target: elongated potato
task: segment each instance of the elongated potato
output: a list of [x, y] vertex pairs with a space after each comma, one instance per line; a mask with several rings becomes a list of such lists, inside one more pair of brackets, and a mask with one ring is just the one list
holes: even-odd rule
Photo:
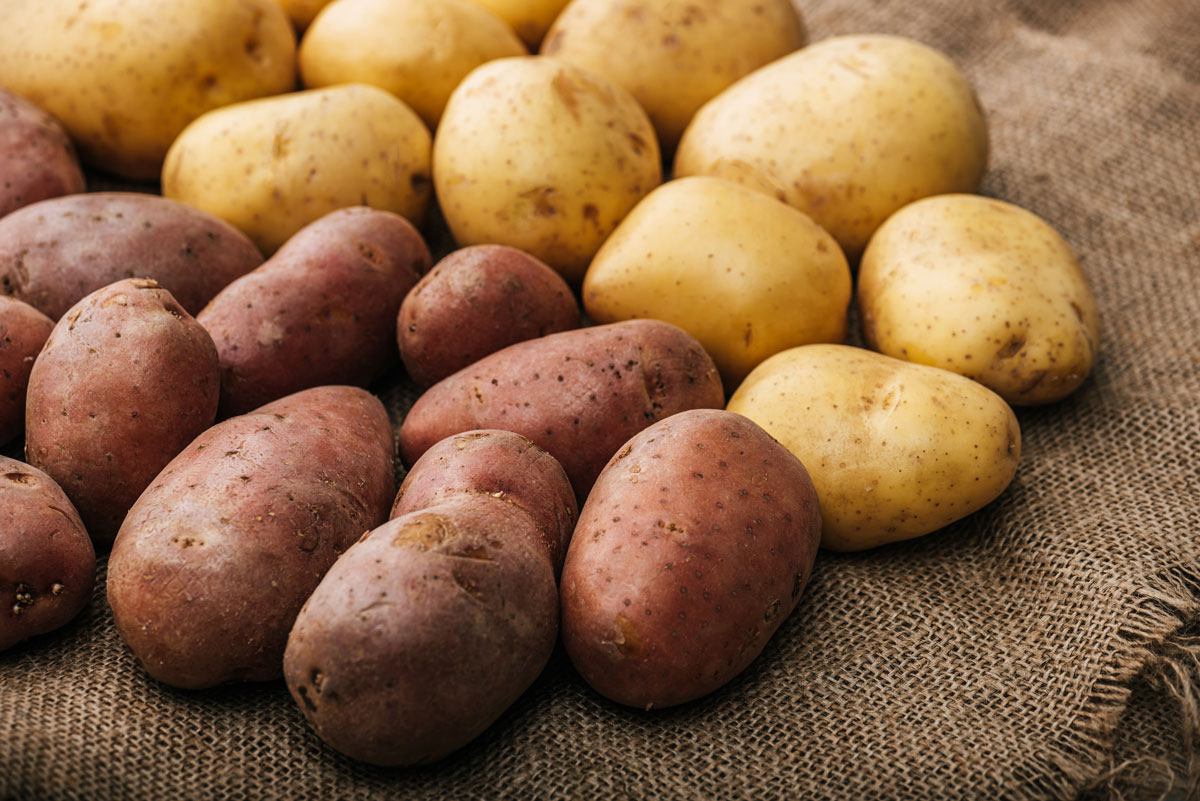
[[22, 433], [24, 429], [26, 390], [35, 359], [54, 327], [54, 322], [29, 305], [5, 296], [0, 296], [0, 446]]
[[0, 218], [21, 207], [45, 199], [85, 191], [86, 185], [73, 144], [57, 120], [33, 104], [0, 87]]
[[268, 680], [279, 677], [286, 636], [301, 606], [328, 568], [362, 533], [384, 522], [393, 491], [392, 434], [386, 411], [373, 395], [352, 387], [319, 387], [295, 394], [211, 428], [196, 439], [162, 471], [131, 510], [115, 542], [108, 566], [108, 599], [122, 638], [152, 677], [181, 688], [201, 688], [239, 680]]

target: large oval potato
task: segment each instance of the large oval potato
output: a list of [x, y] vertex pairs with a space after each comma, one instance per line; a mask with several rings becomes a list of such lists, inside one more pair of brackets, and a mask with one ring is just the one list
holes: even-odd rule
[[0, 455], [0, 652], [25, 639], [59, 628], [77, 615], [90, 598], [95, 576], [95, 555], [92, 543], [75, 509], [57, 484], [43, 472], [21, 462]]
[[434, 178], [440, 206], [457, 242], [463, 245], [494, 243], [517, 247], [543, 260], [573, 282], [579, 281], [596, 250], [629, 210], [661, 181], [660, 155], [654, 131], [645, 113], [625, 90], [576, 67], [544, 56], [492, 60], [472, 72], [453, 92], [437, 132], [434, 151]]
[[809, 345], [785, 351], [761, 363], [734, 393], [726, 407], [758, 423], [802, 461], [811, 476], [821, 502], [823, 522], [822, 547], [840, 551], [854, 551], [928, 534], [980, 509], [1001, 494], [1015, 475], [1020, 453], [1020, 429], [1014, 413], [1002, 399], [984, 386], [948, 371], [898, 360], [867, 350], [840, 345]]
[[108, 598], [120, 635], [148, 672], [163, 683], [192, 690], [233, 681], [278, 679], [288, 632], [302, 605], [331, 564], [365, 532], [385, 521], [394, 486], [391, 425], [382, 404], [365, 390], [349, 387], [319, 387], [295, 394], [208, 429], [165, 467], [130, 511], [113, 546], [108, 565]]
[[31, 370], [27, 394], [25, 445], [28, 461], [51, 476], [71, 498], [94, 541], [111, 542], [130, 507], [161, 469], [216, 418], [219, 387], [217, 352], [209, 335], [166, 290], [150, 279], [126, 279], [100, 289], [76, 304], [56, 325]]
[[526, 48], [507, 24], [471, 0], [337, 0], [321, 13], [305, 33], [299, 52], [299, 66], [305, 86], [320, 87], [343, 83], [358, 82], [377, 86], [391, 92], [418, 113], [431, 130], [436, 128], [448, 98], [460, 82], [476, 67], [493, 59], [525, 55]]
[[801, 463], [762, 429], [742, 416], [719, 410], [693, 410], [659, 421], [631, 439], [603, 470], [581, 513], [562, 573], [562, 640], [574, 665], [593, 688], [614, 701], [645, 709], [683, 703], [714, 691], [748, 666], [797, 604], [812, 569], [821, 533], [821, 514], [814, 486]]
[[419, 224], [425, 213], [431, 194], [430, 170], [431, 136], [419, 117], [401, 101], [381, 89], [356, 83], [240, 103], [207, 113], [188, 126], [173, 143], [162, 168], [163, 195], [211, 212], [245, 232], [264, 254], [271, 254], [304, 226], [339, 208], [362, 205], [398, 213]]
[[295, 34], [277, 0], [208, 0], [198, 3], [164, 3], [159, 0], [89, 0], [80, 4], [37, 0], [4, 0], [3, 23], [0, 27], [0, 84], [47, 110], [63, 123], [87, 163], [134, 180], [157, 179], [168, 147], [189, 122], [209, 110], [251, 98], [288, 92], [294, 87]]
[[981, 382], [1012, 404], [1025, 405], [1054, 402], [1073, 392], [1087, 377], [1097, 357], [1100, 337], [1098, 309], [1086, 279], [1071, 248], [1051, 226], [1032, 213], [1003, 201], [969, 195], [947, 195], [920, 200], [895, 213], [873, 236], [860, 266], [858, 296], [865, 340], [873, 348], [891, 356], [947, 369]]
[[651, 193], [625, 218], [600, 249], [586, 273], [582, 291], [585, 309], [595, 322], [605, 323], [634, 318], [652, 318], [674, 323], [696, 337], [716, 363], [726, 386], [736, 386], [763, 359], [787, 348], [818, 342], [843, 342], [852, 288], [850, 268], [837, 242], [803, 213], [760, 193], [719, 178], [692, 177], [668, 182]]
[[454, 434], [475, 429], [498, 428], [522, 434], [555, 457], [563, 465], [579, 498], [584, 498], [607, 460], [634, 434], [662, 418], [692, 408], [721, 408], [724, 398], [720, 377], [711, 359], [695, 339], [674, 325], [654, 320], [637, 320], [559, 333], [513, 345], [483, 359], [436, 384], [417, 400], [404, 420], [399, 433], [400, 454], [409, 466], [436, 442]]
[[530, 48], [537, 48], [555, 18], [568, 4], [571, 0], [471, 0], [477, 4], [489, 10], [508, 23]]
[[227, 284], [258, 266], [263, 258], [250, 240], [233, 226], [199, 209], [158, 196], [138, 193], [102, 192], [62, 197], [37, 203], [0, 219], [0, 282], [4, 294], [26, 301], [56, 321], [82, 297], [124, 278], [150, 278], [169, 291], [190, 314], [195, 314]]
[[936, 194], [975, 191], [982, 178], [988, 155], [988, 134], [983, 114], [967, 80], [946, 56], [920, 43], [895, 36], [863, 35], [829, 38], [753, 72], [704, 106], [697, 114], [682, 139], [675, 163], [675, 176], [706, 174], [728, 178], [776, 197], [806, 213], [836, 238], [852, 261], [860, 255], [873, 231], [893, 212], [913, 200]]
[[298, 232], [267, 262], [222, 290], [196, 317], [213, 337], [221, 363], [221, 415], [239, 414], [302, 389], [325, 384], [367, 385], [399, 361], [393, 329], [402, 300], [430, 264], [430, 255], [419, 233], [406, 219], [390, 212], [357, 207], [332, 212]]
[[33, 104], [0, 87], [0, 218], [21, 207], [45, 199], [85, 191], [86, 183], [73, 144], [57, 120]]
[[54, 327], [54, 321], [24, 302], [0, 295], [0, 446], [23, 432], [28, 381], [35, 360]]

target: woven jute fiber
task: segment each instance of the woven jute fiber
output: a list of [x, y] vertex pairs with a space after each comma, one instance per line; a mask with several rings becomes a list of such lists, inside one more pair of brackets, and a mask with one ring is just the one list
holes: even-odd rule
[[[1025, 447], [1016, 482], [989, 508], [928, 538], [857, 555], [822, 554], [801, 605], [750, 670], [711, 697], [683, 707], [647, 713], [617, 707], [590, 691], [559, 651], [537, 683], [481, 738], [437, 766], [383, 771], [342, 759], [311, 734], [280, 682], [185, 694], [148, 679], [119, 640], [104, 598], [104, 556], [95, 597], [86, 612], [66, 629], [0, 655], [0, 799], [217, 799], [229, 801], [260, 799], [1028, 799], [1197, 797], [1200, 762], [1200, 470], [1200, 7], [1195, 0], [1027, 0], [987, 3], [970, 0], [811, 0], [803, 3], [813, 38], [878, 30], [910, 36], [946, 51], [972, 79], [990, 121], [994, 156], [982, 191], [1028, 208], [1054, 224], [1077, 250], [1098, 298], [1104, 326], [1102, 360], [1079, 393], [1050, 407], [1019, 411]], [[377, 387], [399, 421], [414, 391], [396, 378]]]

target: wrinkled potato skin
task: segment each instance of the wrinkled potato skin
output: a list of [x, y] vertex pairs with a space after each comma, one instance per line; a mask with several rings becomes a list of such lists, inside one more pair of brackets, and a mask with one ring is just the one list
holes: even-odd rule
[[420, 224], [431, 196], [430, 165], [432, 139], [423, 122], [411, 109], [384, 90], [360, 84], [348, 84], [241, 103], [210, 112], [189, 125], [173, 143], [163, 165], [162, 186], [164, 196], [193, 205], [226, 220], [245, 233], [268, 256], [304, 226], [337, 209], [360, 205], [394, 212]]
[[149, 279], [127, 279], [98, 290], [75, 305], [56, 325], [31, 371], [27, 394], [25, 442], [27, 460], [53, 478], [73, 502], [94, 541], [111, 543], [129, 508], [162, 468], [215, 420], [219, 387], [218, 355], [208, 334], [167, 291]]
[[672, 181], [656, 189], [625, 218], [596, 255], [585, 276], [582, 293], [588, 316], [599, 324], [635, 318], [653, 318], [676, 324], [697, 338], [716, 363], [726, 386], [736, 386], [762, 360], [786, 348], [818, 342], [840, 343], [845, 339], [852, 286], [850, 268], [837, 242], [802, 212], [723, 178], [693, 177]]
[[537, 48], [554, 20], [571, 0], [472, 0], [477, 4], [491, 11], [509, 24], [525, 43], [531, 48]]
[[692, 116], [703, 105], [741, 77], [805, 45], [807, 33], [799, 12], [790, 0], [761, 0], [753, 4], [726, 0], [575, 0], [558, 16], [542, 44], [541, 53], [561, 59], [617, 83], [629, 91], [649, 114], [665, 151], [673, 151]]
[[92, 543], [75, 509], [60, 488], [45, 473], [21, 462], [0, 455], [0, 652], [25, 639], [57, 629], [76, 616], [89, 600], [94, 583], [95, 557]]
[[108, 599], [122, 638], [153, 678], [178, 688], [201, 689], [229, 681], [278, 679], [287, 635], [297, 613], [326, 570], [356, 539], [385, 520], [394, 488], [391, 426], [382, 404], [366, 391], [350, 387], [319, 387], [293, 395], [208, 429], [163, 470], [131, 510], [115, 542], [108, 565]]
[[1001, 494], [1014, 477], [1020, 453], [1020, 429], [1014, 413], [1000, 397], [983, 386], [946, 370], [906, 362], [862, 349], [838, 345], [809, 345], [780, 353], [760, 365], [733, 394], [727, 408], [754, 420], [800, 459], [807, 468], [821, 500], [823, 523], [822, 547], [838, 551], [855, 551], [931, 533], [985, 506]]
[[56, 321], [84, 296], [124, 278], [150, 278], [162, 285], [191, 314], [195, 314], [227, 284], [261, 264], [262, 256], [248, 238], [228, 223], [190, 206], [153, 195], [114, 192], [73, 195], [41, 202], [0, 219], [0, 280], [3, 292], [31, 304]]
[[294, 88], [295, 33], [276, 0], [208, 0], [198, 3], [163, 3], [159, 0], [89, 0], [85, 3], [45, 2], [41, 0], [4, 0], [4, 23], [0, 28], [0, 83], [56, 116], [73, 138], [85, 163], [133, 180], [157, 180], [167, 148], [189, 122], [209, 110], [252, 98], [288, 92]]
[[830, 37], [756, 71], [712, 100], [698, 112], [681, 141], [675, 164], [676, 177], [704, 174], [727, 178], [771, 195], [803, 211], [834, 236], [852, 261], [859, 257], [873, 231], [893, 212], [920, 197], [953, 192], [973, 192], [979, 187], [989, 154], [986, 122], [970, 85], [952, 62], [941, 53], [912, 40], [886, 35]]
[[385, 89], [409, 105], [431, 129], [435, 129], [451, 92], [474, 68], [493, 59], [526, 55], [527, 49], [507, 24], [471, 0], [339, 0], [318, 17], [306, 32], [299, 51], [299, 65], [304, 85], [315, 88], [356, 81]]
[[887, 355], [953, 371], [984, 384], [1013, 405], [1043, 404], [1060, 400], [1078, 388], [1089, 374], [1099, 352], [1100, 328], [1097, 305], [1072, 249], [1052, 227], [1032, 213], [1003, 201], [968, 195], [948, 195], [921, 200], [894, 214], [873, 237], [861, 263], [858, 290], [864, 337], [869, 346]]
[[367, 535], [334, 564], [296, 619], [284, 658], [284, 673], [294, 699], [323, 740], [353, 758], [380, 765], [414, 765], [438, 760], [476, 737], [519, 697], [540, 673], [553, 650], [557, 635], [557, 591], [548, 555], [535, 536], [520, 532], [534, 523], [518, 507], [480, 495], [461, 496], [440, 505], [396, 518]]
[[528, 514], [535, 523], [535, 533], [549, 555], [554, 572], [557, 578], [579, 513], [574, 493], [562, 467], [553, 457], [524, 437], [509, 431], [478, 430], [447, 437], [424, 453], [408, 473], [398, 492], [390, 514], [392, 518], [450, 501], [461, 495], [485, 495], [512, 505]]
[[24, 432], [26, 394], [29, 378], [35, 359], [54, 327], [54, 322], [31, 306], [8, 297], [0, 296], [0, 446]]
[[562, 575], [562, 625], [564, 646], [580, 674], [601, 694], [620, 703], [646, 709], [684, 703], [714, 691], [748, 666], [795, 607], [808, 580], [820, 540], [821, 514], [814, 486], [800, 461], [746, 418], [720, 410], [694, 410], [660, 421], [631, 439], [605, 468], [583, 508]]
[[661, 181], [660, 155], [654, 130], [644, 111], [624, 89], [569, 64], [541, 56], [493, 60], [473, 71], [452, 94], [438, 129], [434, 147], [434, 178], [440, 206], [456, 241], [463, 245], [494, 243], [517, 247], [544, 261], [573, 283], [579, 283], [595, 251], [630, 209]]
[[402, 359], [410, 376], [419, 384], [429, 386], [484, 357], [511, 344], [581, 327], [580, 312], [570, 288], [556, 272], [534, 257], [513, 248], [497, 245], [482, 245], [460, 249], [443, 258], [405, 297], [397, 323], [397, 338]]
[[417, 230], [401, 216], [385, 211], [357, 207], [336, 211], [307, 226], [262, 266], [229, 285], [196, 317], [214, 338], [221, 366], [221, 415], [242, 414], [265, 403], [306, 388], [326, 384], [367, 385], [398, 362], [393, 326], [403, 298], [430, 264], [429, 251]]
[[85, 191], [86, 183], [73, 145], [60, 124], [53, 117], [17, 95], [0, 88], [0, 218], [17, 209], [41, 200]]
[[564, 466], [579, 499], [585, 497], [605, 463], [632, 435], [660, 419], [690, 408], [720, 408], [725, 400], [720, 377], [711, 359], [694, 339], [675, 326], [654, 320], [637, 320], [555, 334], [508, 347], [441, 381], [418, 399], [403, 422], [399, 435], [400, 454], [409, 466], [439, 440], [472, 429], [497, 428], [518, 432], [551, 454]]

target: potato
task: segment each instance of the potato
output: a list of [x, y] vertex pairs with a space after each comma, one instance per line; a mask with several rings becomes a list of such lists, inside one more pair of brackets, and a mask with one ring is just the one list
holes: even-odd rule
[[928, 534], [980, 509], [1001, 494], [1015, 475], [1020, 453], [1020, 432], [1017, 419], [1003, 399], [983, 386], [946, 370], [910, 363], [862, 349], [839, 345], [809, 345], [785, 351], [761, 363], [734, 393], [726, 407], [758, 423], [802, 461], [811, 476], [821, 502], [823, 522], [822, 547], [839, 551], [855, 551]]
[[89, 600], [94, 583], [95, 555], [91, 541], [75, 509], [60, 488], [45, 473], [21, 462], [0, 455], [0, 652], [26, 639], [59, 628], [76, 616]]
[[31, 304], [56, 321], [84, 296], [123, 278], [151, 278], [160, 284], [191, 314], [196, 314], [222, 287], [261, 264], [262, 256], [248, 238], [228, 223], [192, 207], [157, 196], [137, 193], [103, 192], [62, 197], [37, 203], [0, 219], [0, 284], [4, 293]]
[[304, 226], [337, 209], [360, 204], [394, 212], [419, 224], [430, 198], [430, 134], [416, 114], [403, 103], [381, 89], [356, 83], [331, 88], [307, 91], [233, 105], [209, 113], [193, 122], [173, 143], [163, 166], [162, 187], [165, 196], [196, 206], [234, 224], [268, 256]]
[[31, 103], [0, 87], [0, 218], [21, 207], [45, 199], [85, 191], [86, 185], [73, 144], [57, 120]]
[[564, 470], [552, 457], [518, 434], [495, 430], [470, 432], [438, 442], [411, 469], [397, 497], [391, 522], [364, 536], [333, 567], [302, 610], [288, 640], [283, 669], [293, 696], [320, 736], [338, 750], [358, 759], [384, 765], [413, 764], [437, 760], [476, 737], [531, 684], [547, 661], [557, 637], [558, 597], [555, 581], [578, 510]]
[[27, 385], [34, 361], [54, 327], [54, 322], [31, 306], [14, 299], [0, 295], [0, 446], [23, 433]]
[[820, 538], [821, 514], [814, 486], [800, 461], [746, 418], [720, 410], [694, 410], [659, 421], [631, 439], [606, 466], [586, 502], [567, 555], [562, 578], [562, 625], [564, 645], [575, 667], [598, 692], [620, 703], [647, 709], [683, 703], [714, 691], [748, 666], [795, 607], [811, 572]]
[[221, 370], [221, 415], [240, 414], [301, 389], [326, 384], [370, 384], [399, 361], [393, 330], [401, 302], [430, 263], [430, 255], [418, 231], [400, 215], [358, 206], [333, 212], [304, 228], [262, 266], [231, 284], [213, 299], [197, 317], [213, 338], [218, 351]]
[[443, 214], [457, 242], [463, 245], [493, 243], [509, 245], [531, 253], [577, 284], [597, 249], [628, 211], [662, 179], [657, 139], [645, 113], [625, 90], [578, 68], [549, 58], [533, 56], [490, 61], [472, 72], [453, 93], [438, 128], [434, 149], [434, 179]]
[[299, 52], [299, 66], [305, 86], [320, 87], [358, 81], [385, 89], [409, 105], [431, 129], [436, 127], [452, 90], [477, 66], [497, 58], [527, 55], [526, 48], [507, 24], [471, 0], [339, 0], [328, 7], [305, 33]]
[[1069, 395], [1086, 379], [1097, 357], [1100, 339], [1098, 308], [1071, 248], [1051, 226], [1032, 213], [1003, 201], [968, 195], [946, 195], [918, 201], [897, 212], [875, 233], [862, 260], [858, 291], [865, 340], [873, 348], [891, 356], [947, 369], [981, 382], [1013, 405], [1048, 404]]
[[384, 522], [393, 491], [392, 432], [383, 405], [366, 391], [349, 387], [320, 387], [297, 393], [206, 430], [163, 470], [131, 510], [115, 542], [108, 564], [108, 598], [120, 635], [151, 676], [171, 686], [196, 689], [233, 681], [278, 679], [287, 634], [301, 606], [333, 562], [364, 532]]
[[188, 123], [208, 110], [251, 98], [287, 92], [294, 87], [295, 34], [276, 0], [209, 0], [197, 3], [164, 3], [159, 0], [90, 0], [84, 3], [4, 0], [4, 23], [0, 27], [0, 84], [47, 110], [63, 123], [87, 163], [135, 181], [157, 179], [169, 145]]
[[529, 47], [536, 48], [555, 18], [571, 0], [472, 0], [477, 4], [491, 11], [509, 24]]
[[331, 0], [281, 0], [281, 4], [294, 26], [299, 30], [304, 30], [324, 7], [329, 4]]
[[617, 2], [610, 0], [575, 0], [561, 13], [547, 33], [540, 52], [576, 65], [617, 84], [628, 90], [649, 114], [664, 150], [673, 151], [692, 116], [704, 104], [741, 77], [805, 45], [806, 31], [799, 11], [790, 0], [761, 0], [753, 4], [723, 0], [645, 0]]
[[790, 347], [818, 342], [843, 342], [852, 285], [849, 265], [835, 240], [802, 212], [759, 193], [720, 178], [692, 177], [669, 182], [652, 192], [627, 216], [600, 249], [586, 273], [582, 295], [590, 319], [603, 323], [643, 317], [668, 321], [693, 334], [713, 358], [726, 386], [736, 386], [761, 360]]
[[949, 192], [972, 192], [978, 187], [987, 162], [988, 138], [985, 119], [968, 82], [949, 59], [937, 51], [912, 40], [883, 34], [830, 38], [777, 61], [744, 78], [701, 108], [681, 140], [675, 163], [676, 177], [701, 174], [725, 177], [774, 196], [800, 209], [834, 236], [851, 259], [858, 259], [872, 232], [895, 210], [918, 198]]
[[400, 454], [408, 466], [438, 441], [450, 435], [475, 429], [498, 428], [522, 434], [555, 457], [563, 465], [579, 498], [584, 498], [606, 462], [630, 436], [660, 419], [691, 408], [720, 408], [724, 399], [720, 378], [710, 358], [692, 336], [670, 324], [652, 320], [637, 320], [564, 332], [513, 345], [489, 356], [438, 383], [418, 399], [409, 412], [399, 432]]
[[26, 456], [31, 464], [49, 474], [71, 498], [94, 541], [111, 542], [129, 508], [162, 468], [215, 419], [219, 387], [218, 355], [210, 337], [167, 291], [150, 279], [126, 279], [97, 290], [75, 305], [55, 326], [33, 366], [28, 383], [25, 429]]
[[409, 374], [417, 383], [428, 386], [508, 345], [580, 327], [580, 312], [569, 286], [557, 273], [539, 260], [519, 250], [499, 245], [479, 245], [458, 250], [445, 257], [405, 296], [397, 322], [397, 336], [400, 353]]

